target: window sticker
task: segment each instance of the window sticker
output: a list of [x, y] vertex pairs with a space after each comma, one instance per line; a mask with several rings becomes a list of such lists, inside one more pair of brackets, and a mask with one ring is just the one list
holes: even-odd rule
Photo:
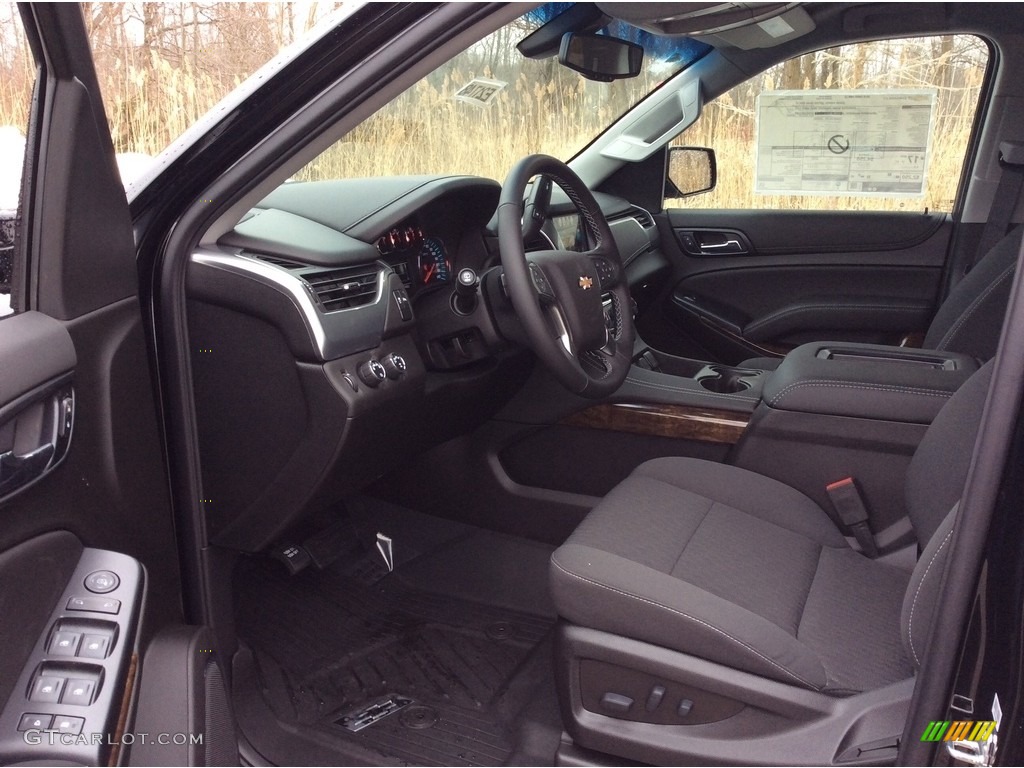
[[761, 194], [819, 195], [823, 193], [867, 197], [921, 197], [925, 194], [932, 124], [937, 96], [933, 89], [896, 89], [883, 91], [854, 90], [802, 91], [768, 91], [758, 96], [757, 149], [755, 192]]

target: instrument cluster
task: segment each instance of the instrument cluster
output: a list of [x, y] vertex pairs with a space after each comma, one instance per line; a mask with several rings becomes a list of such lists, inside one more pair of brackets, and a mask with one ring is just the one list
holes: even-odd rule
[[448, 254], [444, 242], [438, 237], [429, 235], [420, 227], [412, 224], [393, 228], [380, 237], [375, 246], [388, 263], [392, 265], [405, 283], [411, 287], [416, 286], [424, 287], [446, 283], [452, 279], [453, 270], [451, 258]]

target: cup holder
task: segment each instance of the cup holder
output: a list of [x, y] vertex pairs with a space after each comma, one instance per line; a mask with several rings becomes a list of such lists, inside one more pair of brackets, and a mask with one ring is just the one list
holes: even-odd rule
[[754, 381], [761, 373], [755, 370], [739, 369], [708, 365], [694, 377], [705, 390], [721, 394], [733, 394], [749, 389]]

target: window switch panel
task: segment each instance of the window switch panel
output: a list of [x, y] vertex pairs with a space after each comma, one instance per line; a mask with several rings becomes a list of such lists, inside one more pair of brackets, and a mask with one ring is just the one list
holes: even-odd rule
[[22, 732], [29, 731], [40, 731], [50, 729], [53, 718], [52, 715], [47, 714], [27, 713], [22, 715], [18, 727], [18, 731]]
[[58, 715], [54, 717], [51, 729], [59, 733], [64, 734], [79, 735], [83, 731], [85, 719], [80, 717]]
[[81, 638], [81, 634], [76, 632], [66, 631], [57, 631], [53, 633], [48, 649], [48, 653], [55, 656], [67, 656], [74, 657], [77, 653]]
[[40, 675], [35, 681], [28, 699], [33, 702], [50, 703], [55, 703], [59, 701], [62, 689], [66, 680], [61, 677]]
[[86, 706], [91, 705], [96, 688], [95, 681], [87, 679], [70, 679], [65, 686], [64, 692], [59, 703], [80, 706]]
[[107, 657], [110, 647], [110, 636], [105, 634], [87, 634], [83, 637], [78, 654], [79, 658], [102, 659]]
[[119, 613], [121, 605], [120, 601], [116, 599], [92, 596], [76, 596], [69, 599], [67, 605], [67, 611], [78, 611], [102, 613], [115, 615]]

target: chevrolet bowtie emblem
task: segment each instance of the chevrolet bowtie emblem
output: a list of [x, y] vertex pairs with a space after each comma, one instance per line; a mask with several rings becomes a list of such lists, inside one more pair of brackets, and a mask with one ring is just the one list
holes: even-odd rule
[[579, 277], [579, 287], [584, 290], [590, 290], [593, 286], [593, 278], [584, 275]]

